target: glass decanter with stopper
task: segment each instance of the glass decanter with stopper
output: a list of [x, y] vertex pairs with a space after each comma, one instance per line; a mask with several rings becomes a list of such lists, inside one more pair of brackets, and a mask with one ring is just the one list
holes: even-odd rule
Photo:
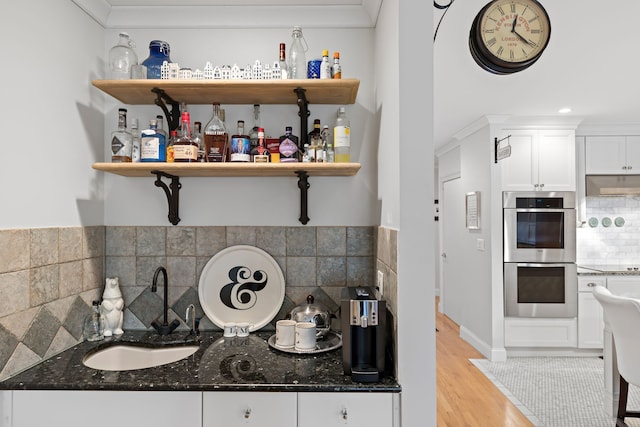
[[228, 144], [228, 134], [224, 123], [221, 117], [220, 103], [213, 103], [213, 116], [207, 124], [204, 132], [205, 152], [205, 162], [225, 162], [227, 158]]

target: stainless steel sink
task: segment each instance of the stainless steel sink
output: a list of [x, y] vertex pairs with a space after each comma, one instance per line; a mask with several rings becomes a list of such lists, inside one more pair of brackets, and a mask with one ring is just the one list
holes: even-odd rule
[[99, 370], [112, 371], [123, 371], [149, 368], [175, 362], [185, 358], [195, 353], [200, 346], [196, 344], [156, 347], [148, 347], [133, 343], [115, 343], [113, 345], [88, 352], [83, 359], [83, 364], [88, 367]]

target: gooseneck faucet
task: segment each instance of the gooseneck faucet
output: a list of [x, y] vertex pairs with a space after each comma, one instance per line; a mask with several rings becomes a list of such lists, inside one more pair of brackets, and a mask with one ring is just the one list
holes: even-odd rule
[[168, 281], [167, 272], [165, 268], [161, 266], [156, 269], [153, 278], [151, 290], [153, 292], [157, 292], [157, 282], [159, 274], [162, 273], [164, 282], [164, 299], [163, 322], [159, 323], [157, 319], [151, 322], [151, 326], [161, 335], [170, 335], [180, 324], [178, 320], [175, 318], [171, 324], [168, 323]]

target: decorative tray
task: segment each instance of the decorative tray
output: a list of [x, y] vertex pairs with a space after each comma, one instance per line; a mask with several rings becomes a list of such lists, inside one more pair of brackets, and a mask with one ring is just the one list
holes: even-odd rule
[[342, 338], [340, 334], [330, 331], [329, 331], [326, 336], [322, 339], [317, 340], [315, 349], [306, 350], [298, 350], [294, 347], [288, 348], [284, 348], [280, 347], [275, 344], [276, 338], [275, 334], [268, 339], [269, 346], [277, 350], [288, 353], [297, 354], [315, 354], [327, 352], [340, 348], [342, 345]]

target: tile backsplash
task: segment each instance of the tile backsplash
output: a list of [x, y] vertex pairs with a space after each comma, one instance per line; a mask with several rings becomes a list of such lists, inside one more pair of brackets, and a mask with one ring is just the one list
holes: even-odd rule
[[[629, 265], [640, 265], [640, 197], [586, 197], [585, 223], [577, 229], [577, 263], [584, 265], [624, 264]], [[606, 226], [609, 219], [611, 224]]]
[[197, 306], [197, 315], [203, 317], [201, 329], [218, 329], [204, 315], [199, 305], [198, 284], [200, 273], [209, 259], [225, 247], [241, 244], [256, 246], [268, 252], [279, 264], [285, 277], [286, 289], [285, 301], [274, 321], [282, 317], [311, 294], [335, 314], [339, 309], [341, 288], [347, 286], [375, 286], [375, 270], [381, 270], [385, 277], [385, 294], [390, 312], [396, 314], [397, 267], [397, 231], [379, 227], [177, 227], [97, 226], [6, 230], [0, 230], [0, 381], [61, 351], [74, 345], [82, 339], [82, 321], [91, 312], [91, 302], [101, 297], [105, 277], [119, 277], [125, 303], [124, 329], [149, 329], [151, 321], [162, 315], [163, 292], [151, 293], [150, 288], [155, 269], [161, 265], [167, 268], [169, 280], [169, 317], [184, 320], [186, 308], [191, 302]]

